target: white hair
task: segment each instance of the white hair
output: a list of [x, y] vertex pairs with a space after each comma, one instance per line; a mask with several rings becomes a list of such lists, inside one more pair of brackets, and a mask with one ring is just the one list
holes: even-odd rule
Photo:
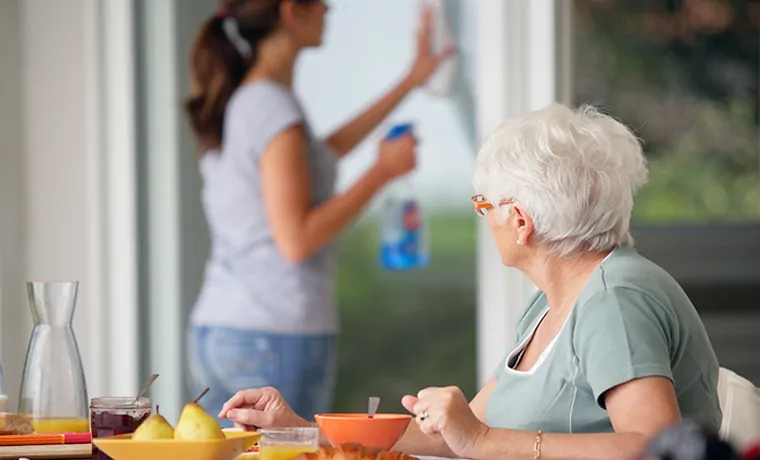
[[[647, 180], [648, 171], [640, 142], [631, 130], [618, 121], [590, 106], [584, 106], [575, 111], [563, 105], [554, 104], [542, 109], [507, 121], [488, 136], [477, 157], [474, 175], [474, 185], [477, 192], [493, 203], [506, 199], [512, 199], [521, 204], [533, 220], [538, 244], [545, 244], [552, 253], [564, 256], [580, 251], [604, 251], [632, 241], [629, 230], [634, 195]], [[506, 221], [510, 206], [497, 208], [497, 218]]]

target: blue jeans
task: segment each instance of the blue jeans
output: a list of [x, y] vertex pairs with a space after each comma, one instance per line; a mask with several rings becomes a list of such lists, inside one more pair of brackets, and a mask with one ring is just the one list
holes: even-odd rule
[[[240, 390], [270, 386], [277, 388], [296, 413], [308, 420], [313, 420], [313, 415], [330, 411], [336, 373], [337, 343], [335, 335], [293, 335], [275, 334], [238, 328], [192, 325], [188, 334], [190, 379], [193, 392], [197, 395], [206, 388], [211, 388], [201, 401], [202, 406], [211, 414], [216, 416], [225, 402]], [[227, 420], [219, 420], [223, 427], [231, 427], [232, 423]]]

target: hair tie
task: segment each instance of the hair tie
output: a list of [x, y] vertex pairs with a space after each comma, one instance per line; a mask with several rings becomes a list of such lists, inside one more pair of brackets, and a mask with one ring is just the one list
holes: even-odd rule
[[251, 56], [252, 50], [250, 43], [242, 37], [239, 30], [238, 21], [233, 17], [229, 15], [223, 18], [222, 27], [227, 38], [242, 57], [247, 58]]
[[217, 19], [225, 19], [229, 17], [229, 13], [227, 9], [225, 8], [221, 8], [215, 13], [214, 17]]

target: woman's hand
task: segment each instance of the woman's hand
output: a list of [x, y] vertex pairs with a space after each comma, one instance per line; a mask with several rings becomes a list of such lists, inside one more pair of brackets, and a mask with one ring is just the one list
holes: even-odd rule
[[428, 388], [419, 392], [417, 396], [406, 396], [402, 399], [402, 403], [406, 409], [416, 415], [416, 421], [422, 432], [430, 436], [441, 436], [452, 451], [458, 456], [465, 458], [474, 458], [474, 448], [478, 445], [478, 440], [486, 436], [489, 430], [488, 426], [481, 422], [472, 411], [462, 391], [456, 387], [448, 387], [446, 388]]
[[437, 69], [441, 62], [453, 55], [455, 49], [451, 47], [438, 54], [431, 49], [431, 44], [433, 29], [433, 18], [434, 10], [429, 6], [425, 6], [422, 11], [419, 28], [417, 34], [417, 47], [416, 58], [407, 78], [410, 83], [416, 87], [424, 84], [427, 80]]
[[220, 418], [226, 418], [234, 422], [237, 427], [250, 431], [262, 428], [309, 427], [310, 423], [296, 414], [277, 390], [273, 388], [264, 388], [260, 389], [252, 389], [239, 392], [225, 403], [219, 415]]
[[416, 145], [416, 140], [412, 134], [408, 134], [393, 140], [384, 140], [380, 145], [379, 156], [377, 161], [377, 165], [389, 181], [390, 180], [408, 173], [412, 171], [416, 165], [416, 155], [415, 151]]

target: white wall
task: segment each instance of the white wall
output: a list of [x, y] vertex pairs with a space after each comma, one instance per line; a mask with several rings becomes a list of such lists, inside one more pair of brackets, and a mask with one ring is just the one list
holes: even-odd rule
[[98, 74], [94, 64], [95, 50], [88, 45], [96, 40], [94, 18], [86, 0], [51, 2], [44, 0], [23, 0], [20, 4], [24, 85], [22, 89], [24, 161], [24, 188], [20, 191], [25, 199], [25, 278], [41, 280], [52, 279], [68, 279], [81, 281], [80, 293], [75, 320], [75, 328], [91, 394], [104, 392], [105, 377], [99, 364], [103, 359], [102, 348], [91, 341], [91, 332], [99, 329], [98, 319], [102, 308], [101, 245], [102, 237], [98, 227], [101, 209], [93, 200], [100, 192], [93, 164], [97, 164], [102, 153], [98, 147], [99, 127], [89, 123], [98, 117], [92, 113], [97, 103], [88, 86], [96, 86]]
[[[109, 298], [110, 286], [119, 286], [119, 279], [131, 280], [130, 265], [118, 265], [123, 259], [119, 253], [108, 254], [108, 243], [129, 246], [129, 229], [118, 239], [111, 238], [111, 229], [130, 221], [121, 217], [132, 212], [112, 199], [120, 197], [118, 185], [107, 181], [109, 159], [118, 166], [118, 152], [108, 147], [111, 136], [105, 128], [108, 118], [100, 86], [109, 74], [109, 67], [104, 59], [100, 8], [111, 0], [69, 0], [65, 2], [51, 2], [47, 0], [3, 0], [0, 4], [0, 123], [3, 136], [0, 175], [0, 224], [2, 300], [1, 310], [2, 352], [13, 410], [15, 406], [31, 324], [28, 305], [24, 296], [24, 280], [80, 280], [80, 294], [74, 321], [74, 330], [78, 340], [90, 395], [131, 394], [136, 386], [136, 375], [129, 372], [134, 362], [131, 324], [122, 320], [114, 327], [109, 327], [110, 312], [114, 307], [123, 311], [134, 310], [127, 297]], [[128, 351], [119, 353], [113, 343], [119, 344]], [[112, 0], [127, 5], [129, 0]]]
[[22, 371], [23, 357], [31, 321], [24, 295], [24, 234], [23, 153], [23, 136], [21, 130], [21, 54], [20, 45], [21, 31], [18, 23], [19, 15], [19, 0], [0, 1], [0, 146], [0, 232], [0, 354], [5, 366], [7, 389], [2, 389], [12, 397], [11, 407], [15, 406], [19, 382], [17, 377]]

